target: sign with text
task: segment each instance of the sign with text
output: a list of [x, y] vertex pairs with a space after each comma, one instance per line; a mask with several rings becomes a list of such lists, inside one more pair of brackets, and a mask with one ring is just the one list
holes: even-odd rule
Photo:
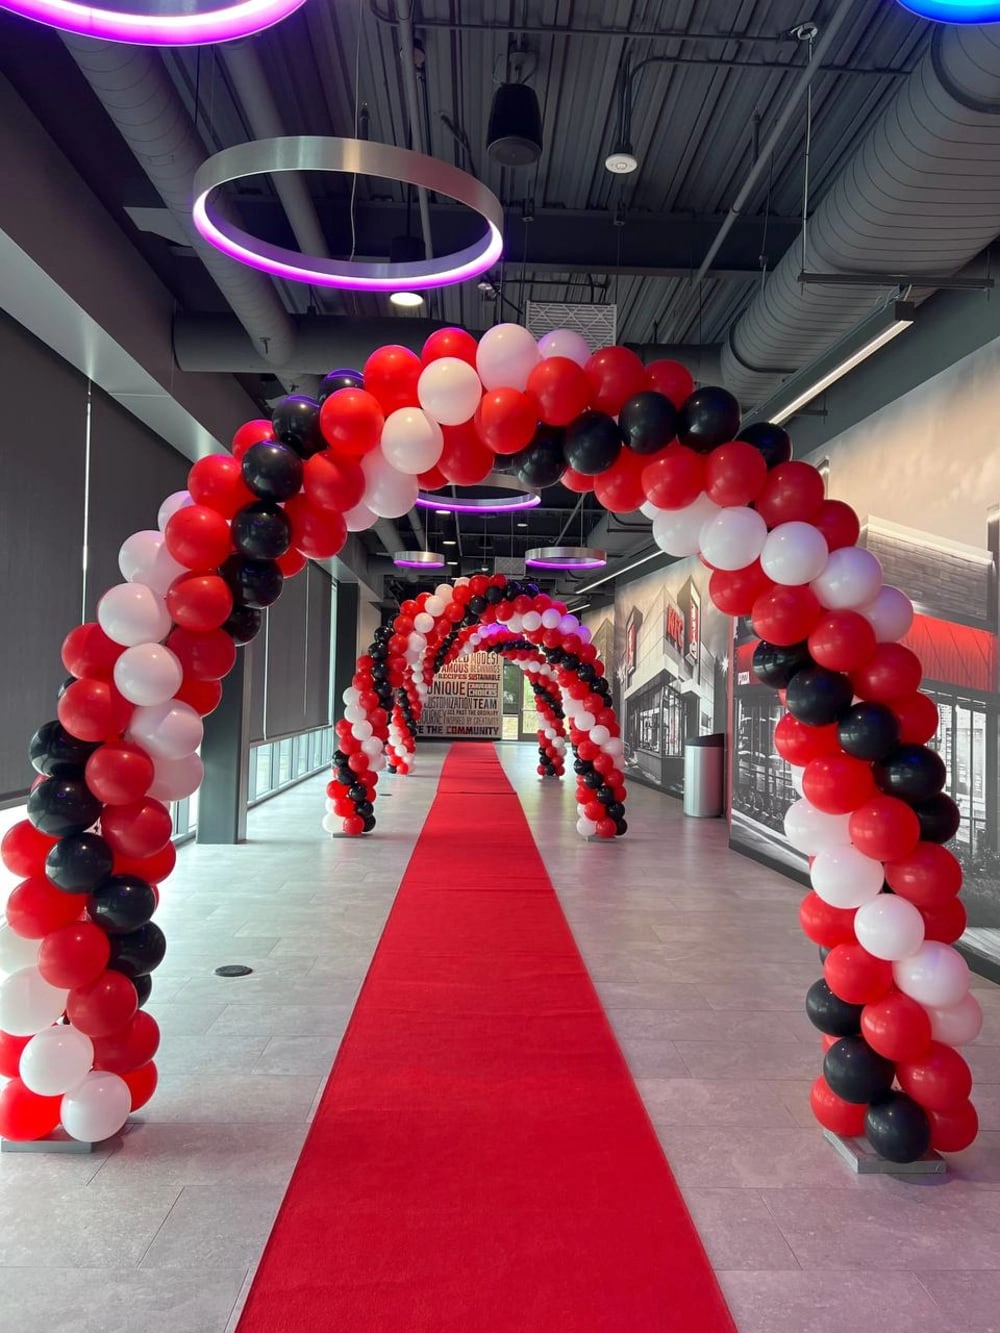
[[420, 737], [499, 739], [502, 734], [502, 659], [496, 654], [476, 653], [469, 657], [458, 659], [437, 674], [427, 698], [417, 732]]

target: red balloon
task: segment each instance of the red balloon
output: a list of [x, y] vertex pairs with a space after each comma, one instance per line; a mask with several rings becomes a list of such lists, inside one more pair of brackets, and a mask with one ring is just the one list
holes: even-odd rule
[[597, 837], [604, 839], [610, 839], [616, 836], [617, 828], [615, 820], [608, 818], [604, 818], [597, 822], [597, 826], [595, 832]]
[[791, 714], [785, 713], [775, 726], [774, 739], [776, 751], [788, 762], [797, 766], [804, 766], [819, 757], [842, 754], [836, 724], [820, 727], [813, 727], [801, 722]]
[[447, 479], [439, 467], [436, 466], [423, 473], [418, 474], [418, 481], [421, 490], [428, 491], [438, 490], [447, 484]]
[[750, 505], [761, 492], [768, 476], [767, 465], [763, 455], [749, 443], [737, 441], [714, 448], [705, 460], [705, 489], [710, 499], [721, 507]]
[[815, 1079], [810, 1092], [810, 1106], [817, 1120], [823, 1128], [833, 1133], [846, 1137], [858, 1137], [864, 1134], [867, 1105], [848, 1103], [835, 1094], [821, 1074]]
[[144, 797], [155, 777], [153, 761], [145, 751], [131, 743], [120, 741], [103, 745], [92, 753], [85, 764], [85, 781], [93, 794], [106, 805], [115, 806], [127, 805]]
[[920, 841], [906, 855], [891, 861], [885, 867], [886, 880], [895, 893], [906, 898], [920, 908], [933, 908], [941, 906], [960, 892], [962, 881], [962, 868], [954, 854], [940, 844]]
[[304, 465], [303, 480], [303, 489], [309, 502], [318, 509], [329, 509], [344, 514], [359, 504], [363, 498], [365, 487], [365, 476], [359, 463], [348, 457], [338, 457], [331, 452], [325, 451], [308, 459]]
[[756, 499], [755, 507], [762, 514], [770, 529], [788, 521], [810, 522], [824, 502], [824, 485], [822, 476], [811, 464], [793, 460], [778, 465], [769, 472], [765, 484]]
[[119, 1030], [94, 1042], [94, 1067], [122, 1075], [131, 1072], [154, 1058], [160, 1042], [160, 1030], [155, 1020], [143, 1010], [138, 1010], [129, 1022]]
[[420, 358], [408, 348], [396, 345], [391, 345], [377, 349], [366, 362], [363, 372], [365, 390], [374, 397], [386, 415], [402, 407], [418, 405], [417, 384], [423, 368]]
[[164, 530], [164, 541], [168, 551], [178, 563], [197, 572], [213, 572], [226, 560], [232, 550], [230, 523], [216, 510], [204, 505], [192, 504], [177, 511], [170, 517]]
[[972, 1145], [978, 1134], [979, 1122], [975, 1107], [967, 1100], [944, 1111], [926, 1110], [931, 1127], [930, 1149], [940, 1152], [960, 1152]]
[[292, 544], [304, 555], [313, 559], [326, 559], [336, 555], [343, 547], [347, 539], [347, 530], [343, 515], [329, 510], [318, 509], [302, 494], [293, 497], [285, 504], [285, 511], [292, 525]]
[[829, 551], [856, 544], [860, 535], [860, 521], [855, 511], [846, 503], [836, 500], [825, 500], [809, 521], [824, 535]]
[[319, 420], [321, 433], [333, 452], [345, 459], [357, 459], [376, 448], [380, 441], [385, 417], [380, 401], [372, 392], [355, 388], [343, 388], [330, 395], [321, 406]]
[[116, 643], [110, 639], [96, 622], [87, 622], [70, 631], [63, 643], [61, 653], [63, 663], [67, 671], [78, 678], [89, 678], [108, 681], [112, 679], [115, 662], [125, 650], [124, 646]]
[[307, 559], [302, 553], [291, 547], [283, 555], [277, 558], [276, 563], [281, 570], [283, 575], [287, 579], [293, 577], [298, 574], [306, 567]]
[[91, 983], [104, 971], [110, 958], [110, 945], [106, 933], [90, 922], [75, 922], [52, 931], [43, 938], [39, 950], [37, 966], [43, 978], [54, 987], [70, 989]]
[[800, 924], [805, 935], [819, 947], [832, 948], [839, 944], [847, 944], [855, 941], [853, 923], [856, 909], [841, 909], [829, 905], [811, 889], [801, 901], [799, 909]]
[[36, 828], [26, 819], [11, 826], [0, 841], [0, 859], [11, 874], [23, 878], [44, 874], [47, 855], [57, 840], [49, 837]]
[[165, 599], [167, 609], [175, 623], [184, 630], [203, 633], [221, 627], [230, 616], [233, 606], [233, 597], [228, 584], [218, 574], [203, 574], [189, 573], [178, 577], [168, 588]]
[[18, 1077], [20, 1057], [31, 1036], [15, 1036], [0, 1030], [0, 1078], [11, 1079]]
[[138, 995], [132, 982], [120, 972], [107, 970], [87, 985], [71, 990], [67, 1001], [66, 1014], [73, 1026], [92, 1038], [108, 1037], [128, 1024], [138, 1010]]
[[678, 362], [664, 359], [651, 362], [646, 368], [648, 387], [668, 398], [675, 408], [679, 409], [694, 390], [695, 385], [693, 377], [685, 366]]
[[6, 919], [13, 932], [23, 938], [39, 939], [79, 918], [85, 904], [78, 896], [60, 891], [44, 876], [36, 875], [22, 881], [10, 893], [6, 906]]
[[455, 358], [465, 361], [475, 369], [478, 347], [477, 340], [463, 328], [449, 327], [434, 331], [426, 340], [421, 351], [421, 362], [425, 366], [436, 360], [444, 358]]
[[972, 1076], [968, 1064], [958, 1051], [942, 1043], [934, 1041], [925, 1055], [916, 1061], [897, 1064], [896, 1077], [901, 1089], [927, 1110], [946, 1112], [968, 1101], [972, 1086]]
[[647, 499], [659, 508], [672, 510], [683, 508], [695, 501], [704, 489], [706, 460], [704, 456], [676, 442], [667, 446], [643, 469], [642, 484]]
[[709, 592], [714, 605], [723, 613], [733, 616], [745, 616], [751, 614], [756, 600], [775, 586], [771, 579], [766, 575], [758, 560], [740, 570], [733, 571], [713, 570], [709, 582]]
[[967, 911], [961, 899], [957, 896], [933, 907], [922, 907], [920, 911], [924, 921], [925, 939], [952, 944], [959, 939], [966, 929], [968, 922]]
[[591, 405], [595, 410], [615, 416], [629, 399], [649, 388], [649, 379], [646, 369], [638, 356], [627, 348], [619, 346], [610, 346], [598, 350], [588, 360], [584, 369], [593, 391]]
[[221, 682], [213, 680], [207, 681], [186, 677], [173, 696], [178, 700], [187, 703], [202, 716], [207, 716], [217, 708], [222, 699], [223, 689]]
[[892, 963], [869, 954], [860, 944], [845, 943], [834, 946], [824, 961], [824, 977], [833, 993], [847, 1003], [868, 1005], [878, 1000], [889, 990], [893, 983]]
[[861, 1032], [868, 1044], [879, 1054], [893, 1061], [911, 1061], [921, 1059], [931, 1047], [931, 1025], [928, 1013], [919, 1003], [903, 993], [893, 989], [876, 1001], [865, 1006], [861, 1018]]
[[808, 639], [809, 654], [817, 664], [830, 670], [844, 672], [851, 672], [863, 666], [872, 656], [876, 649], [876, 639], [875, 632], [870, 622], [858, 612], [851, 610], [836, 610], [826, 612], [813, 629]]
[[357, 816], [351, 816], [346, 818], [342, 822], [342, 831], [351, 836], [357, 836], [364, 832], [364, 823], [363, 819]]
[[805, 641], [823, 614], [823, 609], [809, 585], [788, 586], [776, 585], [755, 600], [751, 615], [754, 632], [760, 637], [778, 646], [788, 646]]
[[927, 694], [915, 693], [907, 696], [893, 699], [888, 705], [900, 724], [900, 741], [904, 743], [925, 744], [930, 741], [937, 732], [940, 724], [940, 719], [937, 704]]
[[577, 472], [568, 466], [560, 478], [560, 484], [567, 489], [575, 493], [582, 494], [591, 493], [594, 489], [597, 478], [593, 476], [586, 476]]
[[109, 741], [118, 737], [127, 726], [132, 715], [133, 707], [108, 680], [80, 679], [69, 686], [58, 700], [57, 713], [60, 723], [71, 735], [88, 742]]
[[444, 447], [437, 466], [446, 481], [459, 486], [475, 485], [483, 481], [492, 469], [495, 461], [495, 453], [482, 439], [474, 423], [470, 421], [461, 425], [442, 427]]
[[138, 858], [115, 855], [113, 870], [114, 875], [134, 875], [154, 885], [162, 882], [171, 874], [176, 863], [176, 850], [172, 842], [168, 842], [159, 852], [149, 857]]
[[133, 1113], [138, 1110], [150, 1100], [157, 1087], [158, 1077], [157, 1067], [152, 1060], [134, 1070], [130, 1071], [121, 1076], [129, 1088], [131, 1096], [131, 1105], [130, 1109]]
[[101, 833], [115, 854], [138, 859], [154, 856], [166, 846], [172, 836], [172, 820], [168, 808], [155, 798], [145, 796], [139, 801], [106, 809], [101, 818]]
[[198, 680], [221, 680], [231, 671], [236, 661], [237, 649], [233, 640], [221, 627], [204, 633], [196, 633], [176, 627], [167, 638], [166, 645], [178, 658], [186, 675]]
[[540, 360], [528, 377], [526, 391], [537, 403], [538, 418], [547, 424], [555, 426], [566, 426], [589, 408], [593, 394], [591, 382], [583, 368], [569, 358], [554, 356]]
[[919, 820], [911, 807], [903, 801], [890, 796], [877, 796], [852, 811], [849, 822], [850, 839], [855, 847], [869, 857], [881, 861], [890, 861], [907, 856], [916, 846], [920, 837]]
[[30, 1091], [19, 1077], [14, 1077], [0, 1091], [0, 1137], [13, 1141], [34, 1141], [45, 1137], [56, 1129], [60, 1119], [62, 1096], [44, 1097]]
[[474, 417], [475, 427], [484, 443], [497, 454], [507, 455], [515, 453], [526, 446], [533, 438], [538, 422], [538, 408], [534, 399], [514, 388], [502, 387], [484, 393]]
[[237, 461], [241, 460], [246, 452], [255, 444], [267, 441], [271, 441], [275, 439], [272, 423], [267, 419], [255, 419], [244, 424], [236, 432], [232, 441], [232, 454]]
[[647, 497], [642, 483], [648, 460], [627, 447], [622, 447], [616, 460], [605, 472], [594, 478], [594, 494], [604, 508], [614, 513], [630, 513], [638, 510]]
[[921, 664], [916, 655], [902, 644], [893, 642], [885, 642], [877, 645], [874, 652], [863, 665], [851, 674], [851, 680], [856, 694], [861, 698], [872, 702], [889, 703], [910, 696], [917, 691], [922, 675]]
[[806, 765], [803, 776], [803, 794], [817, 809], [830, 814], [849, 814], [877, 796], [871, 766], [868, 762], [845, 755], [832, 754], [813, 759]]
[[255, 502], [257, 498], [244, 483], [240, 461], [227, 454], [218, 454], [199, 459], [189, 471], [187, 488], [195, 503], [214, 509], [230, 520], [238, 509]]

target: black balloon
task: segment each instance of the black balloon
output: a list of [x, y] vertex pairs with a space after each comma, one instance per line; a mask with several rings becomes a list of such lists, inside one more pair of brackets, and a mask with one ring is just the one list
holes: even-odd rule
[[281, 594], [284, 577], [278, 565], [274, 561], [253, 560], [237, 555], [228, 558], [220, 568], [220, 572], [232, 590], [235, 601], [241, 605], [260, 609], [273, 604]]
[[889, 708], [879, 703], [863, 702], [852, 706], [838, 724], [838, 738], [844, 751], [853, 757], [874, 761], [882, 759], [898, 742], [900, 729], [898, 720]]
[[944, 793], [940, 793], [913, 804], [913, 809], [919, 820], [921, 840], [938, 843], [945, 843], [951, 840], [958, 831], [961, 821], [961, 813], [956, 803]]
[[305, 395], [289, 395], [277, 403], [272, 414], [272, 423], [276, 438], [305, 459], [327, 447], [319, 428], [319, 404], [313, 399]]
[[302, 484], [303, 470], [302, 459], [289, 445], [275, 441], [263, 441], [250, 447], [244, 455], [241, 463], [242, 477], [248, 488], [261, 499], [278, 502], [286, 500], [298, 493]]
[[885, 793], [910, 802], [924, 801], [940, 792], [947, 779], [947, 769], [939, 754], [925, 746], [912, 744], [900, 744], [873, 767], [873, 776], [877, 787]]
[[369, 815], [363, 819], [363, 832], [366, 833], [371, 832], [376, 826], [376, 820], [373, 815]]
[[238, 646], [244, 646], [253, 640], [260, 631], [262, 624], [262, 614], [259, 609], [244, 605], [234, 605], [233, 611], [222, 627], [233, 639]]
[[44, 724], [34, 734], [29, 744], [29, 757], [32, 765], [38, 773], [49, 776], [77, 777], [81, 775], [88, 758], [98, 747], [98, 743], [82, 741], [68, 733], [56, 719]]
[[612, 417], [597, 411], [587, 411], [577, 418], [565, 429], [564, 450], [567, 464], [583, 476], [597, 476], [612, 466], [618, 457], [623, 445], [622, 433]]
[[677, 438], [683, 444], [699, 452], [709, 452], [712, 448], [734, 439], [740, 424], [740, 407], [734, 396], [725, 389], [713, 386], [706, 386], [693, 392], [680, 408], [677, 421]]
[[344, 388], [362, 389], [364, 385], [363, 374], [359, 371], [347, 369], [338, 369], [327, 374], [322, 381], [317, 396], [317, 401], [321, 406], [330, 395]]
[[861, 1036], [846, 1036], [837, 1041], [825, 1054], [823, 1069], [824, 1075], [832, 1091], [844, 1100], [854, 1104], [867, 1104], [884, 1096], [891, 1088], [895, 1070], [893, 1062], [876, 1053]]
[[583, 775], [583, 783], [589, 789], [596, 791], [604, 786], [604, 779], [602, 775], [594, 771], [592, 771]]
[[650, 390], [639, 393], [626, 402], [619, 415], [619, 425], [628, 446], [637, 454], [646, 455], [654, 453], [665, 447], [675, 438], [677, 431], [677, 411], [673, 404], [665, 395]]
[[[534, 489], [541, 489], [556, 484], [566, 468], [566, 458], [563, 447], [563, 430], [554, 427], [542, 426], [537, 429], [533, 440], [515, 455], [515, 471], [518, 478], [524, 485]], [[506, 599], [513, 600], [509, 586], [505, 591]]]
[[356, 781], [351, 784], [349, 788], [348, 794], [351, 800], [356, 803], [366, 800], [368, 795], [368, 789], [366, 784]]
[[262, 501], [242, 508], [234, 516], [231, 526], [234, 546], [241, 555], [259, 560], [275, 560], [287, 551], [291, 542], [291, 524], [283, 509], [275, 503]]
[[754, 674], [761, 683], [775, 689], [785, 689], [796, 673], [805, 667], [814, 665], [805, 642], [785, 646], [775, 645], [761, 639], [755, 648], [752, 661], [752, 669]]
[[152, 888], [144, 879], [130, 875], [111, 876], [93, 892], [88, 903], [88, 916], [109, 935], [127, 934], [136, 931], [150, 920], [156, 908], [156, 897]]
[[623, 817], [616, 822], [616, 836], [624, 836], [628, 830], [628, 823]]
[[840, 1037], [853, 1036], [860, 1033], [861, 1016], [864, 1006], [847, 1003], [834, 994], [824, 979], [819, 979], [811, 986], [806, 996], [805, 1006], [808, 1018], [817, 1029], [825, 1034]]
[[131, 978], [137, 992], [138, 1006], [141, 1008], [146, 1004], [152, 992], [152, 978], [148, 975], [144, 975]]
[[865, 1119], [865, 1132], [869, 1143], [882, 1158], [899, 1163], [911, 1162], [923, 1157], [930, 1147], [931, 1127], [927, 1114], [912, 1098], [901, 1092], [893, 1091], [868, 1108]]
[[27, 816], [34, 826], [51, 837], [60, 838], [86, 830], [97, 821], [102, 809], [102, 803], [94, 796], [81, 778], [51, 777], [42, 782], [30, 793], [27, 803]]
[[788, 711], [800, 721], [810, 726], [823, 726], [838, 722], [850, 709], [854, 691], [849, 678], [842, 673], [815, 666], [810, 666], [797, 671], [791, 678], [787, 687], [786, 704]]
[[761, 453], [769, 470], [792, 459], [793, 453], [791, 438], [783, 428], [771, 422], [757, 422], [743, 429], [736, 438], [749, 443]]
[[111, 954], [108, 968], [133, 978], [147, 974], [155, 969], [163, 960], [166, 950], [166, 940], [160, 928], [152, 922], [147, 923], [128, 933], [110, 936]]
[[107, 842], [99, 834], [83, 832], [69, 835], [63, 838], [50, 849], [46, 861], [46, 877], [65, 893], [89, 893], [111, 874], [113, 866], [113, 854]]

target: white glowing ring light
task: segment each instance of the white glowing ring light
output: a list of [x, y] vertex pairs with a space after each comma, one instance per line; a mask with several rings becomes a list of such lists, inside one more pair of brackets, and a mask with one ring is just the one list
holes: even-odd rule
[[179, 4], [178, 12], [129, 12], [104, 9], [71, 0], [5, 0], [0, 7], [56, 29], [121, 43], [154, 46], [207, 45], [249, 36], [277, 23], [299, 8], [305, 0], [242, 0], [215, 9], [199, 9], [197, 3]]
[[[462, 282], [490, 268], [502, 255], [502, 207], [496, 196], [474, 177], [438, 159], [385, 144], [349, 139], [314, 136], [291, 136], [245, 143], [224, 150], [207, 160], [195, 175], [193, 221], [204, 240], [241, 263], [278, 277], [317, 286], [369, 292], [428, 289]], [[348, 261], [308, 255], [261, 241], [232, 224], [209, 206], [212, 192], [227, 183], [255, 175], [321, 171], [370, 176], [426, 188], [477, 211], [487, 224], [486, 236], [467, 248], [445, 256], [401, 263]]]

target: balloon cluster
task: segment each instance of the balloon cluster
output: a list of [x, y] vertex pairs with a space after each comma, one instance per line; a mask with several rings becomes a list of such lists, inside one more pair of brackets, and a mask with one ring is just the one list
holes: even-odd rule
[[565, 715], [559, 697], [539, 671], [525, 664], [524, 673], [532, 690], [537, 711], [543, 723], [538, 732], [539, 748], [538, 774], [543, 777], [561, 777], [565, 772], [564, 758], [566, 747], [564, 724]]

